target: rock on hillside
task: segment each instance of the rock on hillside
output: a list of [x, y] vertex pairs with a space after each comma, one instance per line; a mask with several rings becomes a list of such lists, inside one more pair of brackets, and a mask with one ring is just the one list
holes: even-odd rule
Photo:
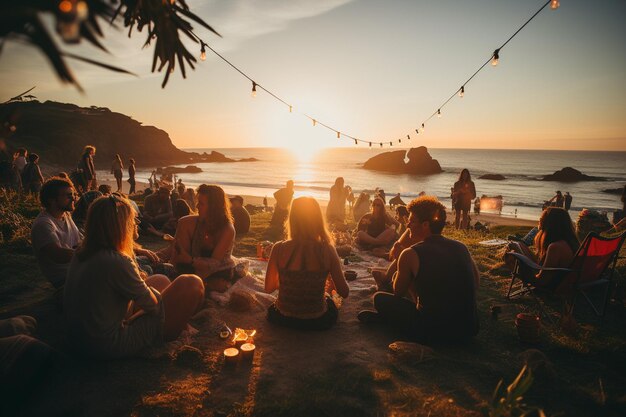
[[10, 151], [21, 146], [40, 155], [42, 164], [53, 164], [70, 168], [77, 165], [85, 145], [94, 145], [97, 149], [95, 160], [96, 169], [105, 170], [110, 169], [111, 163], [116, 153], [120, 153], [126, 167], [129, 158], [134, 158], [138, 166], [162, 166], [198, 162], [236, 162], [220, 153], [202, 154], [182, 151], [174, 146], [167, 132], [152, 126], [144, 126], [139, 122], [124, 114], [113, 112], [106, 108], [93, 106], [85, 108], [74, 105], [47, 101], [43, 103], [37, 101], [13, 102], [0, 105], [0, 120], [11, 120], [16, 127], [15, 131], [6, 142]]
[[[412, 148], [407, 151], [400, 150], [382, 153], [371, 158], [364, 163], [364, 169], [397, 173], [414, 174], [433, 174], [443, 172], [437, 160], [432, 159], [428, 152], [426, 147], [421, 146], [417, 148]], [[408, 158], [408, 162], [405, 162], [405, 158]]]

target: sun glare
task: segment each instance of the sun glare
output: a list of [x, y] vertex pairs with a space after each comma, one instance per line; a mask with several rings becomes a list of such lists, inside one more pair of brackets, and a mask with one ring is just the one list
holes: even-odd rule
[[299, 163], [311, 162], [325, 147], [322, 143], [314, 141], [302, 141], [298, 142], [292, 142], [285, 146], [285, 147], [293, 156]]

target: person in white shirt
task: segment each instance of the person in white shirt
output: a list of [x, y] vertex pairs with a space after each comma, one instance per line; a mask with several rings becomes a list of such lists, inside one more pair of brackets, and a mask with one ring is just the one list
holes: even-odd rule
[[42, 273], [52, 284], [56, 288], [62, 287], [65, 282], [70, 262], [74, 253], [75, 249], [82, 240], [82, 236], [71, 217], [71, 213], [74, 209], [75, 193], [73, 186], [68, 180], [57, 177], [52, 177], [43, 184], [40, 193], [40, 201], [43, 209], [33, 223], [31, 231], [32, 245]]

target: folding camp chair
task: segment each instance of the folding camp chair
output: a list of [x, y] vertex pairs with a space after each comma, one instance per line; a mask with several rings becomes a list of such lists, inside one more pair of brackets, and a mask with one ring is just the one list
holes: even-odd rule
[[[507, 297], [509, 299], [529, 292], [539, 303], [535, 292], [543, 292], [570, 297], [570, 313], [572, 312], [578, 295], [582, 295], [597, 316], [604, 317], [609, 298], [613, 275], [619, 252], [626, 238], [626, 232], [614, 237], [603, 237], [593, 232], [588, 234], [579, 248], [569, 268], [549, 268], [540, 266], [525, 256], [514, 252], [507, 253], [515, 258], [515, 264]], [[534, 276], [540, 271], [551, 271], [555, 274], [551, 281], [552, 285], [538, 286]], [[590, 297], [590, 293], [599, 288], [605, 288], [599, 303], [594, 303]], [[516, 280], [520, 280], [520, 288], [513, 292], [513, 288]]]

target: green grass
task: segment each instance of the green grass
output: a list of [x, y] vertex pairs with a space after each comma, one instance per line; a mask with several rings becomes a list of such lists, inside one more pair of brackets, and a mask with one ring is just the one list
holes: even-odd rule
[[[525, 363], [522, 354], [530, 348], [540, 350], [532, 365], [534, 382], [524, 399], [529, 405], [545, 408], [547, 415], [602, 416], [624, 415], [626, 407], [626, 311], [622, 301], [612, 301], [605, 321], [599, 324], [583, 307], [576, 311], [580, 327], [571, 335], [549, 324], [543, 325], [541, 343], [536, 346], [520, 345], [513, 322], [516, 312], [534, 309], [534, 304], [527, 298], [511, 301], [504, 299], [510, 277], [503, 267], [500, 250], [478, 244], [482, 240], [526, 232], [529, 228], [495, 227], [489, 233], [445, 230], [446, 236], [463, 241], [469, 248], [481, 272], [481, 285], [477, 296], [482, 330], [473, 342], [465, 346], [436, 346], [433, 360], [417, 364], [409, 364], [390, 359], [386, 346], [396, 338], [391, 334], [370, 328], [358, 328], [362, 351], [355, 353], [341, 345], [341, 328], [359, 326], [354, 317], [361, 305], [352, 305], [352, 297], [345, 301], [338, 329], [330, 332], [307, 334], [283, 332], [285, 340], [268, 347], [252, 368], [228, 372], [222, 368], [219, 352], [224, 346], [212, 329], [218, 327], [225, 308], [210, 304], [206, 321], [193, 324], [201, 330], [193, 344], [203, 351], [203, 366], [190, 369], [182, 368], [168, 360], [155, 362], [142, 359], [99, 363], [71, 362], [55, 375], [53, 389], [41, 391], [30, 404], [33, 409], [59, 415], [81, 411], [99, 414], [149, 415], [153, 414], [183, 416], [240, 415], [282, 416], [287, 415], [416, 415], [449, 416], [480, 415], [479, 408], [488, 402], [499, 380], [512, 381]], [[34, 314], [40, 322], [39, 337], [54, 346], [63, 347], [62, 316], [55, 309], [52, 287], [41, 276], [29, 246], [27, 229], [36, 213], [36, 200], [0, 194], [0, 207], [22, 217], [0, 219], [12, 231], [12, 238], [0, 241], [0, 318], [20, 314]], [[270, 213], [252, 215], [251, 233], [237, 238], [235, 256], [256, 256], [256, 242], [282, 240], [283, 230], [269, 227]], [[262, 334], [271, 331], [261, 313], [237, 313], [237, 322], [258, 328]], [[281, 359], [294, 349], [311, 359], [303, 369], [295, 369]], [[141, 237], [143, 246], [155, 249], [165, 244], [161, 239]], [[501, 305], [503, 312], [496, 321], [490, 316], [492, 305]], [[626, 260], [621, 258], [617, 267], [622, 277], [626, 277]], [[559, 303], [550, 302], [547, 307], [556, 314]]]

